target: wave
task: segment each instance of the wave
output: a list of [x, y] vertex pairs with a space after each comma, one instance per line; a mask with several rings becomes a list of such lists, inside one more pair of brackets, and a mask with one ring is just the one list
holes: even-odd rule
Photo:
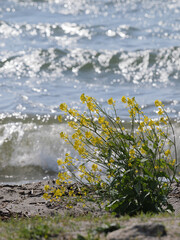
[[97, 77], [101, 80], [104, 75], [104, 80], [102, 80], [102, 84], [113, 84], [112, 79], [116, 79], [115, 83], [120, 82], [120, 83], [129, 82], [136, 84], [151, 83], [149, 84], [168, 83], [176, 83], [180, 76], [179, 57], [180, 59], [180, 47], [173, 47], [173, 48], [154, 50], [141, 50], [133, 52], [121, 51], [100, 51], [79, 49], [69, 50], [68, 49], [64, 50], [56, 48], [44, 49], [38, 49], [27, 52], [20, 52], [14, 56], [14, 53], [10, 56], [5, 57], [5, 55], [10, 55], [10, 53], [3, 53], [4, 59], [0, 61], [0, 70], [1, 78], [24, 77], [37, 77], [56, 78], [60, 76], [75, 76], [77, 80], [84, 81], [88, 80], [88, 74], [91, 74], [91, 82], [95, 81]]
[[34, 166], [42, 168], [43, 171], [52, 172], [58, 172], [58, 167], [56, 162], [59, 157], [64, 157], [65, 153], [71, 150], [71, 148], [65, 145], [65, 143], [60, 139], [59, 134], [62, 131], [67, 131], [69, 134], [71, 131], [70, 129], [66, 130], [67, 128], [67, 124], [49, 124], [41, 122], [40, 124], [32, 122], [31, 123], [13, 122], [13, 121], [8, 123], [0, 124], [0, 168], [2, 172], [5, 171], [6, 173], [9, 166], [11, 169], [16, 168], [22, 168], [28, 166]]
[[[6, 119], [3, 124], [0, 124], [0, 181], [12, 181], [33, 180], [49, 178], [56, 177], [57, 172], [61, 170], [60, 165], [58, 168], [57, 161], [58, 158], [63, 158], [67, 152], [71, 154], [74, 158], [78, 157], [77, 153], [68, 145], [64, 141], [60, 139], [59, 134], [61, 131], [65, 131], [68, 135], [72, 135], [72, 130], [68, 127], [67, 123], [57, 123], [54, 119], [48, 122], [38, 121], [34, 122], [30, 122], [30, 116], [28, 121], [24, 122]], [[179, 139], [180, 132], [179, 123], [174, 123], [175, 130], [177, 139], [178, 155], [180, 154], [180, 150], [179, 146], [180, 142], [180, 137]]]

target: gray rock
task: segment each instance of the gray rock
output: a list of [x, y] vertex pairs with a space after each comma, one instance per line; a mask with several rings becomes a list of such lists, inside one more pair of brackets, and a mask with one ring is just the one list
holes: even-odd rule
[[150, 239], [155, 237], [159, 237], [157, 238], [167, 235], [164, 225], [157, 223], [147, 223], [145, 224], [138, 224], [124, 229], [120, 229], [112, 232], [107, 235], [107, 240], [132, 240], [139, 239], [137, 240], [144, 239]]

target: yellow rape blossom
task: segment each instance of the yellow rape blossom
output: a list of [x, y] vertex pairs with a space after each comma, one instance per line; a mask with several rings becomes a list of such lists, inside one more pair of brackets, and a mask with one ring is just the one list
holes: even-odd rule
[[98, 169], [98, 165], [97, 164], [93, 164], [92, 166], [92, 170], [95, 171], [99, 170]]
[[49, 185], [45, 185], [44, 188], [45, 191], [47, 191], [51, 188], [50, 187]]
[[81, 155], [86, 153], [86, 149], [84, 147], [80, 147], [79, 149], [78, 147], [78, 153]]
[[114, 159], [109, 159], [111, 160], [108, 162], [113, 163], [116, 161]]
[[154, 126], [154, 121], [151, 119], [150, 118], [149, 125], [150, 127]]
[[150, 119], [146, 116], [144, 116], [144, 123], [146, 123], [147, 124], [149, 120]]
[[67, 112], [67, 104], [66, 103], [62, 103], [61, 105], [60, 103], [60, 110], [63, 111]]
[[62, 116], [60, 114], [58, 117], [58, 121], [61, 122], [62, 122]]
[[58, 159], [57, 162], [59, 166], [65, 163], [64, 162], [62, 159]]
[[76, 110], [72, 109], [69, 109], [68, 111], [70, 115], [72, 115], [74, 117], [79, 116], [79, 114]]
[[169, 149], [165, 151], [165, 155], [168, 156], [170, 155], [171, 151]]
[[128, 164], [129, 167], [132, 167], [132, 163], [130, 161]]
[[122, 102], [125, 103], [126, 103], [126, 97], [124, 95], [121, 99]]
[[90, 111], [94, 112], [96, 108], [95, 104], [93, 102], [89, 101], [88, 103], [87, 101], [87, 106]]
[[92, 133], [89, 131], [85, 132], [86, 139], [87, 137], [88, 139], [92, 137]]
[[162, 115], [164, 112], [161, 108], [159, 108], [158, 115]]
[[71, 128], [76, 129], [77, 129], [78, 125], [77, 123], [73, 121], [69, 121], [68, 124]]
[[135, 152], [135, 150], [134, 149], [130, 149], [129, 154], [132, 158], [134, 158]]
[[162, 102], [158, 100], [155, 100], [155, 106], [157, 107], [162, 105]]
[[140, 126], [143, 127], [145, 126], [143, 121], [142, 123], [141, 121]]
[[92, 102], [93, 98], [88, 96], [87, 96], [86, 100], [87, 98], [87, 102]]
[[44, 192], [43, 197], [45, 200], [49, 200], [51, 197], [47, 194], [49, 193], [45, 193]]
[[105, 117], [99, 117], [98, 121], [101, 125], [102, 124], [105, 122]]
[[143, 146], [140, 150], [140, 151], [142, 154], [146, 154], [147, 153], [144, 149]]
[[136, 114], [136, 110], [133, 108], [127, 111], [129, 112], [131, 118], [135, 116]]
[[172, 159], [174, 160], [170, 163], [173, 167], [175, 165], [176, 161], [176, 159]]
[[86, 100], [85, 94], [83, 93], [80, 97], [80, 99], [82, 102], [84, 104]]
[[63, 132], [62, 133], [61, 131], [60, 136], [62, 139], [67, 139], [69, 137]]
[[107, 101], [109, 105], [114, 105], [115, 103], [115, 102], [112, 97]]

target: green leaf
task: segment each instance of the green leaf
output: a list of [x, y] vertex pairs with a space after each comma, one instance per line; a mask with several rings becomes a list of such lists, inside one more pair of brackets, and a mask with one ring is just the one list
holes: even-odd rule
[[134, 187], [138, 195], [139, 193], [140, 195], [141, 185], [140, 180], [137, 184], [136, 183]]
[[142, 163], [143, 163], [149, 160], [145, 158], [144, 158], [139, 161]]
[[110, 159], [112, 154], [112, 149], [110, 147], [108, 150], [108, 156], [107, 159], [108, 157], [107, 161], [108, 159], [108, 163]]
[[153, 173], [151, 172], [146, 168], [143, 169], [144, 174], [152, 178], [153, 178]]

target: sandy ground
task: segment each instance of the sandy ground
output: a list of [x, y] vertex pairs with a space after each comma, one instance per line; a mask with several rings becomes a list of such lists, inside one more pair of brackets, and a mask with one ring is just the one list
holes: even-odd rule
[[101, 215], [105, 212], [100, 211], [97, 205], [94, 203], [91, 204], [91, 207], [82, 207], [82, 203], [77, 203], [72, 209], [66, 208], [66, 202], [55, 203], [51, 203], [42, 198], [44, 191], [44, 186], [48, 184], [53, 187], [53, 182], [47, 181], [43, 182], [31, 183], [20, 185], [0, 185], [0, 215], [1, 219], [6, 219], [10, 217], [16, 216], [23, 217], [29, 217], [38, 215], [41, 216], [54, 215], [58, 213], [62, 215], [67, 214], [68, 211], [70, 215], [77, 216], [87, 214], [90, 212], [97, 216]]
[[[2, 220], [6, 220], [11, 217], [20, 217], [43, 216], [52, 216], [58, 213], [62, 216], [68, 214], [75, 217], [82, 216], [90, 213], [94, 216], [102, 216], [105, 212], [99, 210], [98, 206], [95, 204], [91, 205], [91, 207], [82, 207], [81, 203], [74, 205], [72, 209], [66, 208], [66, 202], [58, 203], [51, 203], [43, 199], [42, 196], [44, 192], [44, 186], [48, 184], [52, 186], [53, 182], [46, 181], [42, 182], [32, 183], [21, 185], [0, 185], [0, 216]], [[173, 189], [169, 197], [169, 201], [173, 206], [175, 210], [176, 217], [169, 218], [155, 219], [151, 218], [147, 221], [149, 221], [150, 226], [155, 223], [162, 223], [165, 227], [167, 231], [166, 235], [160, 238], [149, 236], [142, 235], [142, 231], [138, 237], [138, 238], [131, 238], [133, 239], [151, 239], [176, 240], [180, 239], [180, 186], [174, 183]], [[126, 228], [118, 231], [122, 231], [117, 235], [122, 237], [118, 238], [111, 237], [111, 232], [107, 238], [101, 238], [110, 240], [113, 239], [129, 239], [137, 234], [137, 224], [142, 224], [141, 219], [137, 218], [131, 218], [123, 224]], [[81, 233], [87, 234], [86, 233], [87, 228], [93, 223], [91, 221], [87, 222], [78, 223], [79, 226], [82, 225]], [[69, 230], [70, 233], [64, 238], [62, 239], [68, 239], [72, 239], [72, 236], [77, 236], [77, 232], [72, 232]], [[69, 238], [66, 237], [70, 236]], [[61, 239], [63, 238], [56, 238]]]
[[[44, 186], [48, 184], [53, 186], [53, 182], [45, 181], [43, 182], [31, 183], [20, 185], [0, 185], [0, 215], [1, 219], [6, 219], [13, 216], [22, 216], [29, 217], [38, 215], [41, 216], [53, 215], [59, 213], [62, 215], [68, 212], [75, 216], [86, 214], [90, 212], [97, 216], [101, 215], [105, 212], [100, 211], [96, 204], [90, 207], [82, 207], [81, 203], [76, 204], [72, 209], [67, 208], [65, 202], [57, 203], [51, 203], [42, 198], [44, 191]], [[169, 201], [173, 206], [175, 210], [176, 215], [180, 214], [180, 186], [174, 183], [173, 190], [169, 196]]]

